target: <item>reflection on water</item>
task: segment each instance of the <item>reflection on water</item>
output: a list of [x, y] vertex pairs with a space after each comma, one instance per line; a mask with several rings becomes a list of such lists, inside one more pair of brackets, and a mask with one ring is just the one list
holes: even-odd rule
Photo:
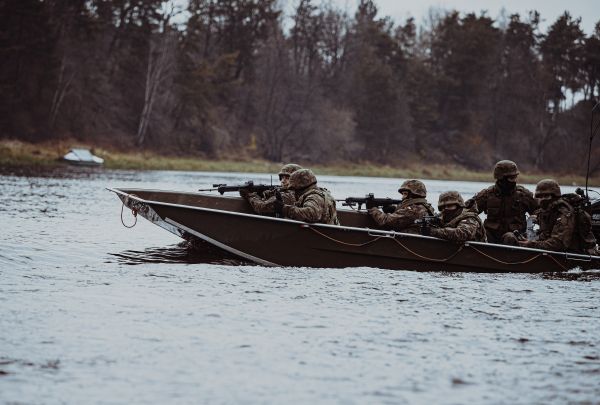
[[199, 240], [192, 240], [190, 241], [183, 241], [175, 245], [163, 247], [157, 247], [147, 248], [141, 251], [133, 250], [127, 250], [116, 253], [109, 253], [109, 255], [116, 257], [118, 263], [132, 265], [136, 265], [148, 263], [183, 264], [198, 264], [202, 263], [209, 264], [234, 265], [252, 265], [252, 263], [239, 258], [221, 249]]
[[[270, 175], [229, 173], [141, 172], [71, 168], [40, 173], [29, 168], [0, 175], [0, 403], [303, 403], [524, 403], [597, 403], [600, 396], [599, 315], [600, 280], [596, 271], [533, 275], [514, 274], [417, 273], [366, 268], [338, 269], [274, 268], [250, 265], [202, 242], [195, 247], [141, 218], [133, 229], [123, 228], [120, 218], [121, 202], [105, 187], [133, 187], [193, 191], [211, 183], [268, 182]], [[319, 182], [339, 198], [375, 193], [377, 197], [396, 197], [399, 180], [320, 176]], [[466, 198], [485, 187], [485, 183], [426, 181], [431, 202], [445, 189], [458, 189]]]

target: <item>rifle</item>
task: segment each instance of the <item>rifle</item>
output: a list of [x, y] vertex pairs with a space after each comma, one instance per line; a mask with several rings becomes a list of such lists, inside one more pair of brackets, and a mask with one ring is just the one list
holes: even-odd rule
[[364, 197], [348, 197], [343, 200], [335, 200], [338, 201], [343, 201], [342, 206], [348, 206], [353, 208], [356, 205], [358, 205], [358, 210], [360, 210], [363, 204], [364, 204], [367, 209], [374, 207], [385, 207], [390, 205], [399, 204], [403, 201], [389, 198], [375, 198], [373, 193], [369, 193]]
[[428, 215], [414, 221], [415, 224], [420, 225], [421, 230], [421, 234], [424, 235], [429, 236], [430, 233], [429, 230], [432, 227], [441, 227], [442, 223], [441, 222], [441, 218], [437, 215], [430, 216]]
[[283, 199], [281, 193], [279, 189], [278, 188], [275, 192], [275, 196], [278, 203], [275, 206], [275, 214], [276, 218], [281, 218], [283, 217], [283, 213], [282, 209], [283, 205]]
[[204, 192], [209, 191], [217, 191], [222, 195], [227, 192], [235, 192], [244, 189], [250, 192], [254, 192], [261, 193], [268, 190], [276, 189], [279, 187], [274, 185], [256, 184], [252, 181], [248, 181], [244, 183], [239, 185], [215, 184], [212, 185], [213, 188], [207, 189], [199, 189], [198, 191]]

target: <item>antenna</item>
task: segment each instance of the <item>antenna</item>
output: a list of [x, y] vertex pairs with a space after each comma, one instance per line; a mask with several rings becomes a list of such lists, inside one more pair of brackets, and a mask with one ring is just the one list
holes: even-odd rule
[[600, 127], [600, 118], [596, 123], [594, 122], [595, 114], [599, 113], [600, 116], [600, 102], [598, 102], [593, 108], [591, 112], [590, 132], [587, 167], [586, 176], [586, 183], [585, 187], [586, 191], [586, 198], [588, 198], [589, 200], [588, 185], [591, 156], [592, 147], [592, 143], [594, 138], [597, 134]]

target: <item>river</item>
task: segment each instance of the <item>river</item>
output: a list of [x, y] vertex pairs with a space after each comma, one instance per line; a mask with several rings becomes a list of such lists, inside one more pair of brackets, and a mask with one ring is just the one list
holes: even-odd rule
[[[153, 171], [145, 172], [71, 169], [9, 173], [0, 176], [0, 403], [30, 404], [261, 403], [435, 403], [440, 404], [485, 403], [527, 404], [600, 403], [600, 281], [595, 271], [562, 275], [421, 273], [364, 268], [341, 269], [271, 268], [256, 266], [210, 250], [194, 250], [169, 233], [140, 218], [131, 230], [120, 224], [121, 203], [106, 187], [134, 187], [191, 191], [215, 183], [231, 183], [252, 179], [258, 182], [271, 181], [266, 175]], [[324, 176], [319, 181], [338, 198], [369, 193], [396, 198], [399, 181], [391, 179]], [[434, 206], [440, 192], [454, 188], [468, 198], [486, 183], [426, 181]], [[133, 217], [126, 209], [123, 221], [132, 225]]]

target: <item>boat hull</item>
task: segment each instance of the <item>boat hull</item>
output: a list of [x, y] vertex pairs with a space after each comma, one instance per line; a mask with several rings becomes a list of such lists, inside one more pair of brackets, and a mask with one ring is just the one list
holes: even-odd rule
[[311, 224], [291, 220], [253, 215], [244, 199], [191, 193], [176, 193], [159, 191], [114, 189], [124, 203], [152, 222], [184, 238], [196, 237], [241, 257], [264, 265], [343, 268], [350, 267], [371, 267], [389, 269], [423, 271], [479, 272], [517, 272], [530, 273], [568, 270], [574, 268], [600, 268], [600, 258], [517, 247], [471, 242], [461, 245], [434, 238], [376, 229], [370, 217], [364, 213], [340, 210], [338, 215], [343, 226]]

